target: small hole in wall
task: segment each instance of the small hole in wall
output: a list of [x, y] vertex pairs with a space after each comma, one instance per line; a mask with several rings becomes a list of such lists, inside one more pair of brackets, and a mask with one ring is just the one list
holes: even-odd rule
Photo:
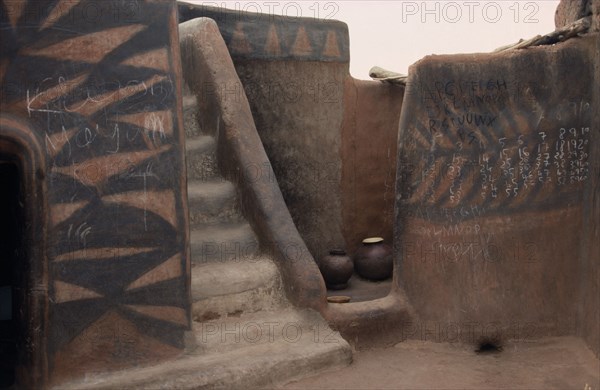
[[480, 340], [475, 351], [476, 353], [481, 354], [491, 354], [498, 353], [502, 352], [502, 345], [498, 340], [486, 338], [481, 340]]

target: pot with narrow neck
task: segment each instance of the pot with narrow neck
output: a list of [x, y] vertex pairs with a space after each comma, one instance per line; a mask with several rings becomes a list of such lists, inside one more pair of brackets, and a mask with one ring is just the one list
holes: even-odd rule
[[347, 288], [347, 283], [353, 273], [354, 268], [352, 260], [349, 256], [347, 256], [345, 251], [341, 249], [334, 249], [329, 252], [329, 255], [323, 257], [319, 263], [319, 268], [327, 286], [327, 288], [334, 290], [339, 290]]
[[358, 275], [366, 279], [377, 281], [388, 279], [392, 275], [393, 269], [393, 263], [392, 248], [384, 242], [384, 239], [380, 237], [371, 237], [363, 240], [362, 245], [356, 252], [354, 260], [354, 266]]

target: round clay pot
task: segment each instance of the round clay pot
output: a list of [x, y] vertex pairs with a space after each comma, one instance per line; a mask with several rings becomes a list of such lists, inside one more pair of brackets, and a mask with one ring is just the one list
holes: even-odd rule
[[358, 275], [366, 279], [378, 281], [387, 279], [392, 275], [393, 269], [393, 260], [391, 247], [383, 242], [383, 238], [379, 237], [373, 237], [362, 240], [363, 245], [356, 252], [354, 260], [354, 265]]
[[329, 289], [338, 290], [344, 289], [347, 287], [347, 283], [353, 273], [354, 268], [352, 260], [349, 256], [347, 256], [345, 251], [340, 249], [335, 249], [330, 251], [328, 256], [323, 257], [319, 263], [319, 268], [322, 274], [326, 284]]

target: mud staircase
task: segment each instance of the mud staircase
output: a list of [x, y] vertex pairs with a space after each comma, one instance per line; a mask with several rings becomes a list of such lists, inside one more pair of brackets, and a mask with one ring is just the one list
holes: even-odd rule
[[197, 347], [192, 353], [221, 362], [206, 368], [207, 387], [242, 388], [271, 386], [338, 366], [347, 365], [351, 360], [351, 348], [337, 332], [333, 332], [318, 312], [296, 309], [286, 299], [279, 270], [270, 258], [260, 253], [258, 239], [248, 222], [242, 215], [241, 204], [235, 185], [221, 176], [216, 156], [216, 138], [202, 131], [197, 119], [198, 109], [196, 97], [184, 87], [184, 123], [186, 131], [186, 158], [187, 162], [192, 268], [191, 288], [193, 305], [193, 323]]
[[196, 117], [198, 106], [196, 98], [184, 88], [184, 120], [186, 131], [186, 151], [192, 263], [191, 287], [193, 306], [193, 338], [184, 355], [173, 361], [150, 367], [139, 368], [103, 375], [92, 376], [57, 387], [61, 389], [146, 389], [150, 388], [179, 389], [241, 389], [272, 388], [289, 381], [312, 375], [328, 369], [348, 365], [352, 359], [351, 347], [338, 333], [333, 331], [318, 312], [294, 308], [285, 297], [278, 268], [270, 258], [260, 253], [258, 239], [240, 210], [240, 201], [234, 184], [221, 176], [217, 162], [215, 137], [202, 133]]
[[[235, 334], [235, 329], [242, 329], [246, 319], [251, 313], [265, 313], [290, 311], [290, 306], [284, 298], [279, 272], [272, 260], [259, 254], [258, 240], [252, 229], [241, 213], [240, 202], [234, 184], [221, 176], [216, 157], [216, 137], [202, 133], [196, 117], [198, 108], [196, 98], [185, 88], [184, 93], [184, 121], [186, 132], [186, 154], [188, 177], [188, 198], [190, 221], [190, 236], [192, 260], [192, 285], [193, 316], [199, 345], [207, 340], [207, 329], [222, 329], [226, 331], [232, 339], [242, 335]], [[250, 318], [256, 320], [256, 314]]]
[[192, 283], [193, 319], [198, 323], [223, 318], [237, 318], [242, 313], [281, 309], [286, 305], [282, 297], [281, 281], [276, 265], [269, 259], [259, 254], [258, 240], [248, 222], [243, 218], [240, 208], [240, 203], [234, 184], [221, 176], [216, 157], [216, 140], [213, 136], [201, 133], [196, 117], [198, 106], [195, 97], [186, 88], [183, 99], [184, 105], [184, 120], [186, 132], [186, 154], [188, 177], [188, 197], [190, 224], [190, 240], [192, 259]]

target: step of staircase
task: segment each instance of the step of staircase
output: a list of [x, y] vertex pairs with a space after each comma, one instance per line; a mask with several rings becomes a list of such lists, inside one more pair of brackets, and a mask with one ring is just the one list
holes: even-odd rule
[[184, 94], [183, 99], [183, 120], [187, 138], [193, 138], [201, 135], [200, 127], [198, 119], [198, 108], [197, 99], [194, 95], [188, 94], [189, 95]]
[[195, 324], [195, 332], [198, 348], [174, 361], [157, 366], [132, 369], [107, 375], [90, 375], [83, 380], [60, 386], [63, 390], [118, 389], [256, 389], [273, 388], [288, 382], [317, 374], [322, 371], [351, 364], [352, 354], [350, 346], [338, 333], [331, 330], [323, 319], [316, 312], [291, 310], [270, 312], [266, 315], [254, 315], [218, 321]]
[[242, 218], [240, 213], [235, 186], [230, 182], [220, 178], [210, 181], [192, 181], [188, 182], [188, 199], [190, 222], [192, 229], [207, 224], [212, 224], [230, 222], [240, 222]]
[[208, 181], [220, 176], [216, 156], [216, 143], [214, 137], [203, 135], [192, 138], [186, 139], [186, 156], [188, 180], [193, 180]]
[[237, 317], [242, 313], [251, 313], [263, 310], [275, 310], [284, 306], [285, 302], [280, 275], [276, 266], [271, 260], [264, 258], [256, 258], [255, 260], [237, 263], [233, 266], [228, 263], [211, 263], [193, 267], [191, 287], [193, 305], [192, 309], [194, 321], [203, 321], [225, 317]]
[[238, 263], [253, 261], [258, 253], [259, 249], [259, 243], [249, 223], [243, 223], [215, 224], [204, 224], [190, 231], [191, 255], [193, 264], [202, 264], [218, 262], [226, 262], [231, 263], [233, 267]]
[[290, 306], [276, 310], [242, 314], [237, 317], [229, 317], [213, 321], [199, 322], [194, 322], [193, 326], [198, 349], [194, 353], [225, 353], [242, 346], [251, 344], [255, 345], [285, 342], [290, 344], [315, 343], [338, 343], [342, 344], [338, 338], [338, 333], [333, 331], [317, 312], [306, 310], [298, 310]]

